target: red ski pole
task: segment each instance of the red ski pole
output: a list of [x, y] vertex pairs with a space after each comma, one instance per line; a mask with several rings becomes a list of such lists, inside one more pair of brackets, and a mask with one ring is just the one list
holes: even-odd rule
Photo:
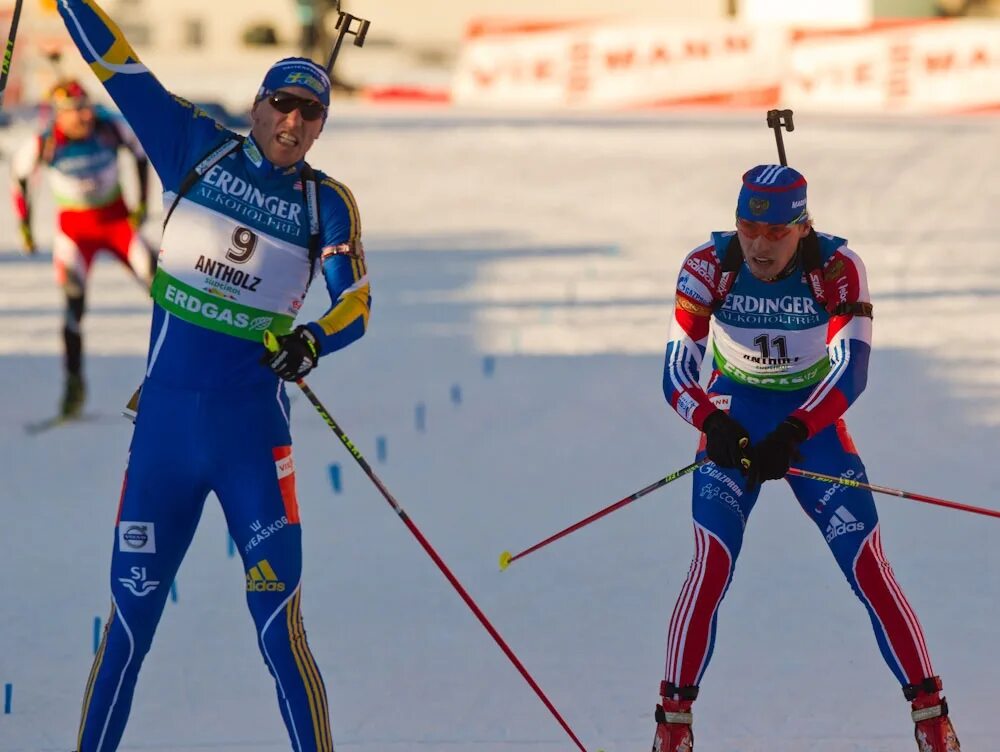
[[[401, 507], [388, 489], [374, 472], [361, 453], [336, 422], [304, 380], [299, 378], [296, 383], [326, 423], [342, 442], [362, 469], [437, 566], [442, 573], [547, 708], [581, 752], [588, 752], [573, 731], [502, 637], [411, 519]], [[278, 347], [277, 338], [269, 331], [264, 332], [264, 346], [273, 353]]]
[[595, 513], [536, 544], [514, 555], [507, 551], [501, 553], [499, 563], [501, 571], [506, 570], [511, 563], [605, 516], [618, 509], [679, 478], [692, 472], [710, 460], [706, 458], [673, 472], [661, 479]]
[[863, 482], [863, 481], [794, 468], [790, 468], [787, 474], [823, 482], [834, 483], [850, 487], [864, 489], [874, 492], [978, 514], [988, 516], [1000, 518], [1000, 511], [969, 505], [883, 486]]

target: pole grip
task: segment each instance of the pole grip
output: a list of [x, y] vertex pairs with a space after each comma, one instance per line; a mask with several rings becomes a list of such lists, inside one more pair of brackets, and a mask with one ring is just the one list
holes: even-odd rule
[[279, 344], [276, 335], [269, 330], [265, 330], [263, 336], [263, 344], [269, 352], [276, 352], [279, 348]]

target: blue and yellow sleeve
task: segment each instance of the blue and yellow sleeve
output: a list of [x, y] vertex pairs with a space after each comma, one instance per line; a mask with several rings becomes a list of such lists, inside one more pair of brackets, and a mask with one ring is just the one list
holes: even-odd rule
[[331, 307], [316, 321], [308, 325], [319, 339], [324, 354], [342, 349], [363, 336], [367, 328], [371, 303], [371, 295], [361, 235], [361, 222], [356, 202], [348, 187], [326, 176], [320, 181], [322, 222], [322, 249], [321, 256], [322, 272], [331, 301]]
[[141, 62], [119, 28], [94, 0], [58, 0], [58, 9], [73, 40], [84, 58], [127, 120], [160, 177], [166, 191], [175, 190], [192, 164], [224, 136], [224, 128], [188, 102], [171, 94]]

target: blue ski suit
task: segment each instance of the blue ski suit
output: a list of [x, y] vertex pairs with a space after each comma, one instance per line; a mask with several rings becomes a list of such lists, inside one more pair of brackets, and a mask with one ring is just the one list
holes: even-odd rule
[[[132, 127], [164, 184], [164, 205], [173, 209], [165, 226], [153, 288], [154, 306], [147, 364], [117, 518], [111, 567], [112, 607], [85, 691], [77, 749], [81, 752], [110, 752], [117, 748], [125, 728], [138, 675], [176, 573], [193, 536], [208, 492], [216, 493], [244, 565], [246, 595], [263, 659], [275, 682], [279, 706], [294, 751], [333, 752], [325, 683], [305, 639], [301, 613], [301, 534], [285, 387], [261, 362], [263, 331], [289, 332], [313, 275], [323, 277], [332, 303], [327, 313], [306, 325], [318, 339], [324, 356], [361, 338], [367, 326], [370, 298], [357, 205], [347, 187], [302, 163], [280, 168], [267, 160], [252, 138], [242, 139], [181, 98], [171, 95], [141, 63], [118, 28], [92, 0], [60, 0], [58, 8], [77, 46]], [[190, 180], [196, 164], [202, 173]]]

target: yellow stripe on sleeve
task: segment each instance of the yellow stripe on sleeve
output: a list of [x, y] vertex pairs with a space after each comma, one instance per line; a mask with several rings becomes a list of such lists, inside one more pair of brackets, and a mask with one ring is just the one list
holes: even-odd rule
[[351, 242], [359, 238], [361, 234], [361, 229], [360, 214], [355, 200], [352, 193], [347, 186], [331, 178], [327, 177], [321, 182], [336, 191], [346, 206], [348, 210], [350, 224], [348, 242]]
[[317, 320], [326, 335], [332, 335], [346, 328], [361, 316], [364, 328], [367, 329], [369, 316], [369, 300], [370, 288], [367, 282], [343, 294], [334, 307], [326, 314]]
[[[85, 5], [89, 7], [100, 19], [115, 38], [114, 42], [102, 55], [103, 61], [117, 65], [127, 62], [130, 58], [135, 61], [140, 60], [116, 23], [112, 20], [98, 4], [92, 0], [84, 0]], [[114, 76], [116, 72], [106, 69], [100, 61], [96, 60], [89, 65], [102, 83]]]

